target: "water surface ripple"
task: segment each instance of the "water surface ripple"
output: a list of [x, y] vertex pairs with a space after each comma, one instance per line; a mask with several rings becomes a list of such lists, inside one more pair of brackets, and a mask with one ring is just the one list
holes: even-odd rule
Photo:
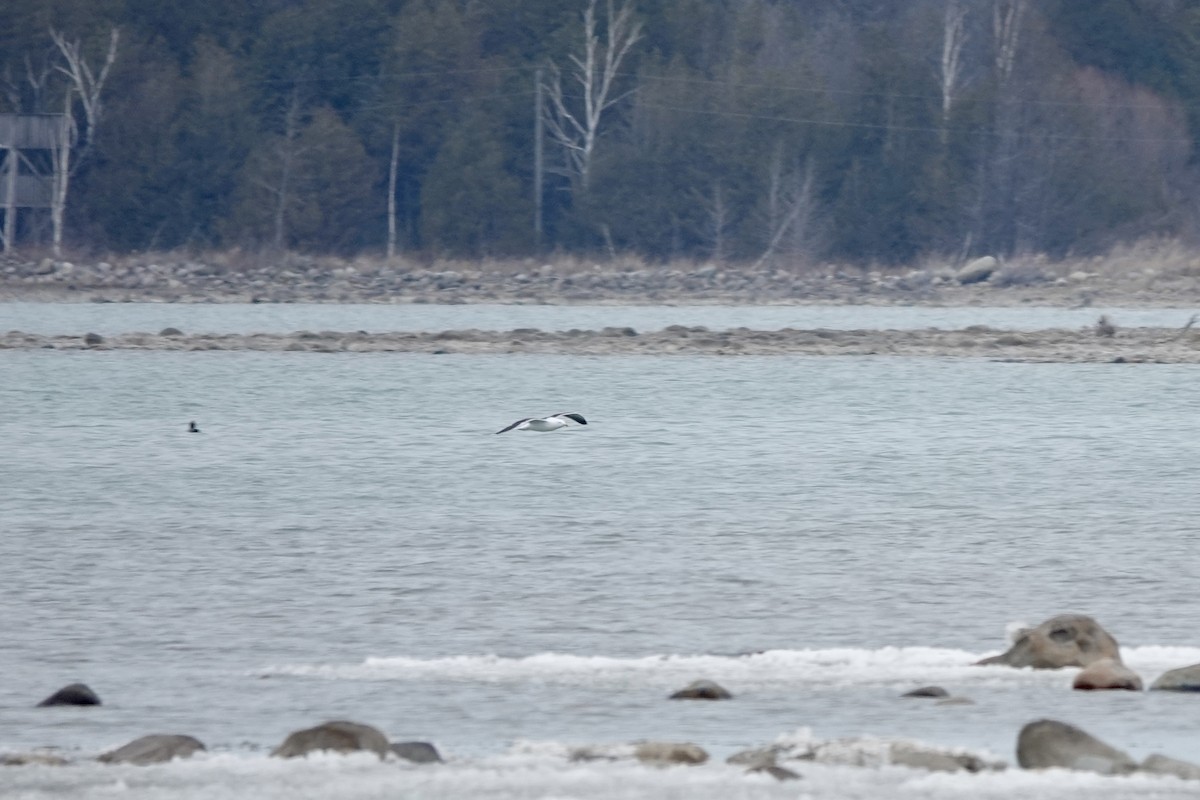
[[[1035, 717], [1059, 715], [1135, 753], [1195, 758], [1193, 711], [1157, 694], [1105, 696], [1069, 692], [1070, 674], [971, 669], [969, 661], [1002, 648], [1005, 625], [1068, 611], [1090, 612], [1118, 637], [1144, 678], [1200, 660], [1192, 609], [1199, 563], [1200, 416], [1195, 413], [1196, 367], [987, 363], [914, 358], [459, 356], [363, 354], [0, 351], [0, 575], [2, 750], [55, 745], [90, 753], [153, 731], [195, 734], [220, 751], [269, 748], [289, 731], [325, 718], [348, 717], [379, 725], [396, 739], [427, 737], [454, 754], [494, 754], [518, 739], [614, 741], [656, 737], [696, 740], [722, 754], [806, 725], [821, 735], [899, 735], [993, 750], [1009, 758], [1018, 726]], [[563, 434], [492, 433], [515, 418], [567, 410], [582, 411], [592, 424]], [[83, 679], [106, 700], [100, 710], [36, 710], [29, 707], [53, 688]], [[724, 681], [739, 700], [702, 709], [662, 698], [696, 676]], [[931, 681], [975, 698], [977, 705], [935, 710], [896, 701], [899, 691]]]

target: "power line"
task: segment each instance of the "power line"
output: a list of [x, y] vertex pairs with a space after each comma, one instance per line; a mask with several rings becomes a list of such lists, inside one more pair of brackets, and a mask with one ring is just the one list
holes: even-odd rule
[[389, 110], [404, 111], [436, 106], [444, 106], [497, 99], [522, 98], [532, 97], [535, 93], [533, 89], [516, 92], [434, 99], [407, 103], [375, 103], [353, 107], [355, 111]]
[[[685, 84], [739, 90], [764, 90], [823, 96], [836, 96], [850, 98], [872, 98], [888, 100], [909, 100], [941, 104], [941, 95], [902, 92], [836, 89], [830, 87], [787, 83], [730, 81], [701, 78], [666, 76], [641, 73], [619, 72], [616, 76], [643, 82]], [[421, 70], [345, 76], [311, 76], [288, 78], [267, 78], [243, 81], [244, 85], [287, 85], [297, 83], [377, 83], [459, 75], [501, 74], [524, 73], [533, 79], [538, 67], [529, 65], [435, 70]], [[1136, 103], [1075, 100], [1059, 100], [1015, 97], [1012, 101], [1015, 105], [1072, 108], [1105, 108], [1139, 110], [1161, 110], [1164, 104], [1151, 102]], [[1200, 103], [1167, 102], [1167, 106], [1188, 109], [1200, 109]]]
[[[745, 90], [753, 89], [791, 92], [824, 96], [833, 95], [852, 97], [868, 97], [888, 99], [917, 100], [940, 104], [943, 98], [939, 95], [897, 92], [888, 92], [834, 89], [827, 87], [772, 83], [725, 81], [709, 79], [659, 76], [631, 73], [618, 73], [623, 77], [644, 81], [706, 85]], [[1140, 109], [1161, 109], [1163, 105], [1155, 103], [1119, 103], [1015, 98], [1013, 102], [1019, 105], [1062, 107], [1098, 107]], [[1200, 108], [1200, 104], [1172, 103], [1171, 105], [1187, 108]]]
[[427, 70], [406, 72], [332, 76], [301, 76], [286, 78], [264, 78], [241, 81], [245, 85], [287, 85], [299, 83], [348, 83], [353, 82], [364, 83], [397, 80], [409, 80], [414, 78], [496, 73], [532, 72], [533, 68], [526, 66], [512, 66], [510, 67], [486, 67], [467, 69]]
[[[686, 113], [803, 125], [928, 133], [941, 133], [943, 129], [938, 127], [857, 122], [845, 120], [819, 119], [757, 114], [746, 112], [706, 109], [682, 106], [642, 102], [640, 107]], [[1062, 141], [1097, 142], [1148, 142], [1173, 143], [1190, 146], [1191, 141], [1185, 138], [1171, 137], [1115, 137], [1051, 134], [1039, 133], [1037, 137]], [[1018, 137], [1026, 134], [1020, 132], [1008, 133], [981, 128], [947, 128], [950, 133], [1001, 138]]]

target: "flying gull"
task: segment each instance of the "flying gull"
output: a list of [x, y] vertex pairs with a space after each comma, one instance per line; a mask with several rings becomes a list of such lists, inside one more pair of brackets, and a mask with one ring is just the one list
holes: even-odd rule
[[581, 425], [588, 425], [587, 421], [581, 414], [573, 412], [564, 412], [555, 414], [542, 418], [528, 418], [520, 419], [495, 433], [499, 434], [512, 430], [525, 430], [541, 432], [553, 431], [568, 427], [572, 422]]

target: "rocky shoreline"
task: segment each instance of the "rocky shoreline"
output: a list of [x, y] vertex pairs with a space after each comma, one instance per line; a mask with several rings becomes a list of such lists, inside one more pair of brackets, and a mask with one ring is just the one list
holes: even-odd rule
[[[798, 735], [782, 735], [769, 745], [737, 751], [725, 761], [749, 774], [764, 773], [780, 781], [803, 779], [802, 768], [815, 763], [874, 769], [897, 766], [932, 772], [994, 773], [1009, 768], [1005, 760], [955, 747], [940, 747], [909, 740], [863, 736], [830, 740], [815, 739], [807, 730]], [[1074, 692], [1144, 691], [1141, 679], [1122, 663], [1119, 642], [1092, 617], [1080, 614], [1059, 614], [1034, 627], [1017, 631], [1006, 652], [977, 661], [975, 667], [1048, 669], [1081, 668], [1072, 685]], [[1025, 723], [1016, 737], [1017, 766], [1025, 770], [1063, 769], [1112, 776], [1144, 774], [1200, 781], [1200, 765], [1156, 753], [1140, 760], [1070, 724], [1049, 718]], [[372, 753], [381, 760], [438, 765], [446, 761], [433, 743], [420, 741], [392, 742], [381, 729], [359, 722], [336, 720], [293, 732], [269, 753], [272, 758], [292, 759], [318, 753]], [[711, 760], [708, 750], [692, 741], [640, 741], [564, 747], [556, 754], [572, 763], [628, 760], [655, 767], [703, 765]], [[186, 759], [208, 748], [197, 738], [184, 734], [150, 734], [94, 757], [99, 763], [147, 765]], [[1200, 663], [1168, 670], [1151, 684], [1149, 690], [1193, 694], [1200, 688]], [[713, 681], [701, 679], [667, 697], [667, 701], [736, 702], [733, 694]], [[38, 707], [102, 705], [99, 696], [85, 684], [73, 684], [60, 689], [39, 703]], [[50, 749], [0, 755], [0, 766], [64, 766], [73, 762]], [[941, 705], [972, 705], [971, 698], [954, 696], [940, 686], [927, 686], [901, 694], [899, 702], [929, 701]], [[1089, 673], [1100, 680], [1083, 680]]]
[[673, 325], [658, 331], [643, 333], [629, 327], [610, 327], [598, 330], [547, 331], [525, 327], [508, 331], [454, 330], [435, 332], [313, 332], [234, 334], [188, 334], [171, 327], [157, 333], [137, 332], [106, 336], [95, 334], [47, 335], [12, 331], [0, 333], [0, 349], [35, 350], [245, 351], [339, 353], [514, 354], [621, 355], [743, 355], [872, 356], [970, 358], [1014, 362], [1200, 364], [1200, 332], [1192, 329], [1134, 328], [1110, 331], [1102, 327], [1013, 332], [978, 325], [959, 330], [803, 330], [787, 328], [773, 331], [740, 328], [716, 331], [700, 326]]
[[204, 259], [138, 256], [85, 263], [47, 258], [25, 259], [10, 256], [0, 259], [0, 301], [75, 302], [274, 303], [508, 303], [575, 304], [838, 304], [901, 305], [1200, 306], [1200, 259], [1176, 254], [1152, 268], [1135, 259], [1053, 263], [1037, 257], [1003, 264], [988, 256], [961, 266], [935, 264], [918, 268], [884, 270], [837, 266], [753, 268], [743, 265], [687, 264], [650, 265], [629, 258], [590, 262], [561, 259], [549, 264], [539, 261], [422, 262], [360, 258], [352, 261], [291, 255], [262, 260], [228, 254]]
[[[81, 264], [63, 260], [0, 258], [0, 302], [71, 302], [416, 304], [779, 305], [1143, 307], [1200, 308], [1200, 256], [1172, 251], [1058, 264], [1035, 258], [1005, 264], [987, 256], [956, 268], [946, 265], [894, 271], [830, 267], [764, 270], [701, 264], [650, 267], [638, 261], [472, 262], [351, 261], [290, 255], [259, 263], [230, 254], [204, 259], [139, 256]], [[522, 328], [509, 331], [453, 330], [418, 332], [301, 331], [285, 334], [193, 334], [174, 329], [103, 336], [90, 332], [52, 336], [13, 331], [0, 332], [0, 349], [357, 352], [618, 355], [856, 355], [974, 358], [1002, 361], [1093, 363], [1200, 363], [1200, 334], [1184, 329], [1114, 329], [1099, 320], [1094, 327], [1015, 332], [974, 325], [960, 330], [713, 330], [675, 325], [651, 333], [624, 328], [554, 331]], [[1145, 257], [1155, 259], [1155, 268], [1137, 266]]]

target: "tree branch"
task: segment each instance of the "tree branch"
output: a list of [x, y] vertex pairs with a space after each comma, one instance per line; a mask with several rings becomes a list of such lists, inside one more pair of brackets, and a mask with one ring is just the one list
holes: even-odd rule
[[621, 64], [641, 35], [640, 24], [634, 20], [631, 0], [626, 0], [619, 10], [615, 9], [613, 0], [606, 0], [607, 23], [603, 43], [597, 32], [596, 0], [589, 0], [583, 14], [583, 52], [570, 54], [567, 61], [573, 66], [572, 77], [581, 89], [582, 112], [572, 111], [562, 90], [562, 73], [554, 66], [554, 78], [546, 88], [550, 99], [550, 107], [544, 118], [551, 138], [562, 150], [565, 163], [564, 171], [583, 193], [587, 191], [595, 145], [599, 136], [604, 112], [629, 94], [611, 97], [611, 91]]

